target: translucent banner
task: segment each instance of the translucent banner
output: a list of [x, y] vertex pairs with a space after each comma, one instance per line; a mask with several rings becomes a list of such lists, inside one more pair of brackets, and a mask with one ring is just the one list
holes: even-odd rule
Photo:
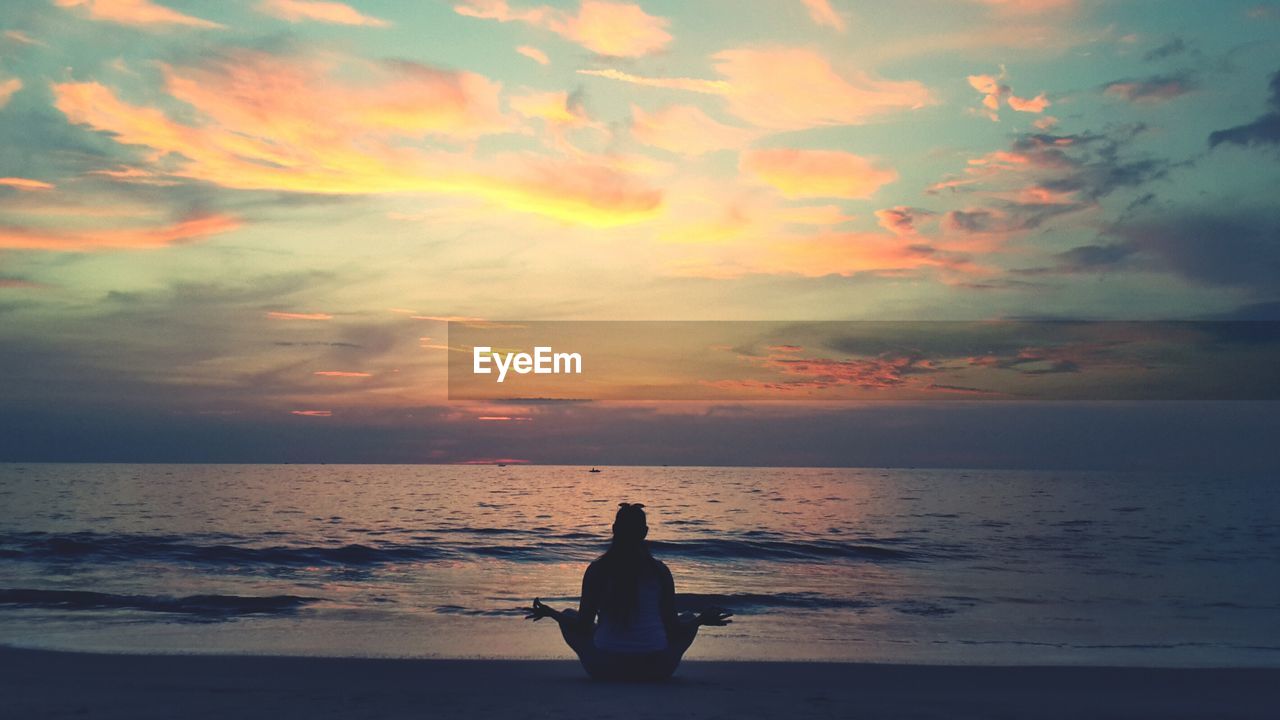
[[687, 401], [746, 401], [1123, 400], [1280, 400], [1280, 322], [1113, 322], [1015, 321], [959, 322], [455, 321], [448, 324], [449, 399], [505, 401], [604, 400]]

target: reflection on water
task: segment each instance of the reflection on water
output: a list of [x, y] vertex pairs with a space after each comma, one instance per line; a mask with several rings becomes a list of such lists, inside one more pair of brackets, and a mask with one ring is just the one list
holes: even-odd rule
[[646, 503], [656, 552], [672, 567], [683, 607], [727, 606], [739, 613], [735, 625], [707, 631], [690, 657], [847, 659], [910, 662], [1021, 662], [1204, 665], [1280, 665], [1280, 581], [1280, 499], [1266, 478], [966, 471], [612, 467], [594, 475], [578, 467], [329, 466], [0, 465], [0, 642], [74, 648], [435, 656], [566, 657], [552, 626], [522, 622], [516, 609], [537, 594], [554, 604], [574, 601], [584, 564], [601, 552], [617, 501]]

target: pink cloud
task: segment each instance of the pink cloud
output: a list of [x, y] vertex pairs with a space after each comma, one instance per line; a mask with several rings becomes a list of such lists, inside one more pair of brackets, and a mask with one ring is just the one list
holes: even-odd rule
[[541, 65], [546, 66], [550, 64], [550, 60], [546, 53], [535, 47], [526, 45], [517, 47], [516, 52], [536, 62]]
[[289, 312], [271, 311], [266, 313], [266, 317], [270, 319], [293, 321], [325, 321], [334, 319], [332, 315], [325, 313], [303, 313]]
[[3, 109], [9, 102], [14, 94], [23, 88], [24, 84], [20, 78], [8, 78], [0, 82], [0, 109]]
[[505, 0], [467, 0], [454, 6], [455, 11], [464, 16], [508, 22], [521, 22], [551, 31], [602, 56], [615, 57], [639, 57], [664, 49], [673, 38], [666, 30], [669, 23], [665, 18], [649, 15], [639, 5], [623, 2], [607, 2], [600, 0], [582, 0], [576, 14], [545, 6], [514, 8]]
[[238, 228], [241, 222], [233, 216], [219, 214], [193, 215], [178, 222], [160, 226], [79, 230], [61, 230], [8, 226], [0, 226], [0, 248], [68, 252], [86, 252], [115, 249], [157, 249], [190, 242]]
[[309, 21], [355, 26], [388, 27], [390, 23], [379, 18], [365, 15], [348, 5], [340, 2], [320, 0], [264, 0], [257, 6], [261, 12], [294, 23]]
[[898, 179], [897, 171], [883, 167], [868, 158], [844, 152], [785, 149], [747, 151], [742, 155], [741, 168], [777, 189], [787, 198], [808, 198], [821, 197], [859, 199], [870, 197], [882, 186]]
[[313, 417], [331, 417], [334, 413], [330, 410], [320, 410], [310, 409], [308, 410], [291, 410], [290, 414], [298, 416]]
[[313, 373], [315, 376], [342, 378], [367, 378], [372, 376], [370, 373], [349, 371], [317, 371]]
[[775, 130], [797, 130], [819, 126], [860, 124], [890, 112], [920, 108], [932, 102], [931, 94], [921, 83], [914, 81], [892, 81], [873, 78], [864, 72], [840, 72], [816, 51], [804, 48], [729, 49], [714, 56], [716, 71], [723, 76], [729, 87], [725, 97], [730, 111], [739, 118], [758, 126]]
[[688, 105], [673, 105], [651, 113], [633, 105], [632, 137], [642, 143], [682, 155], [699, 155], [720, 150], [742, 148], [758, 135], [753, 131], [720, 123], [696, 107]]
[[997, 122], [1002, 101], [1015, 111], [1027, 113], [1041, 113], [1051, 105], [1044, 93], [1029, 99], [1014, 95], [1011, 88], [1003, 82], [1007, 74], [1003, 65], [998, 76], [982, 74], [968, 76], [967, 80], [974, 89], [983, 95], [981, 114]]
[[0, 186], [9, 187], [25, 191], [37, 191], [50, 190], [56, 188], [53, 184], [41, 181], [26, 178], [16, 177], [2, 177], [0, 180]]
[[184, 14], [149, 0], [53, 0], [57, 6], [66, 8], [82, 7], [90, 18], [119, 24], [143, 27], [182, 26], [197, 28], [214, 29], [225, 28], [221, 24]]
[[1011, 94], [1007, 100], [1009, 107], [1018, 112], [1033, 113], [1041, 113], [1051, 104], [1047, 99], [1043, 92], [1034, 98], [1030, 99], [1024, 99]]
[[807, 10], [812, 21], [818, 25], [832, 28], [842, 33], [846, 30], [846, 24], [844, 18], [831, 7], [829, 0], [801, 0]]
[[1078, 0], [971, 0], [1005, 14], [1033, 14], [1062, 11], [1074, 9], [1078, 5]]
[[73, 123], [111, 134], [117, 143], [148, 148], [156, 171], [233, 188], [334, 194], [435, 193], [473, 196], [511, 210], [540, 214], [571, 223], [602, 227], [634, 222], [653, 216], [662, 204], [662, 193], [644, 186], [625, 169], [591, 158], [560, 159], [530, 154], [515, 154], [479, 161], [460, 153], [416, 147], [409, 142], [431, 137], [460, 143], [482, 135], [521, 131], [520, 125], [501, 111], [500, 85], [474, 73], [447, 71], [403, 61], [370, 62], [334, 55], [278, 55], [257, 51], [229, 51], [194, 66], [161, 66], [168, 94], [195, 110], [180, 122], [160, 108], [128, 104], [97, 82], [53, 84], [55, 105]]
[[577, 70], [578, 74], [593, 76], [642, 86], [665, 89], [669, 89], [716, 95], [727, 95], [732, 89], [728, 82], [720, 80], [708, 80], [695, 78], [675, 77], [649, 77], [636, 75], [612, 69], [603, 69], [595, 70]]

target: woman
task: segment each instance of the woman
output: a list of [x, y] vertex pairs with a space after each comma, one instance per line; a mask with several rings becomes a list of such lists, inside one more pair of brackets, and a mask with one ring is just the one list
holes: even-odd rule
[[547, 616], [556, 619], [566, 641], [578, 656], [588, 674], [595, 679], [657, 680], [670, 677], [694, 639], [699, 625], [720, 626], [727, 625], [732, 614], [714, 607], [697, 616], [676, 614], [673, 577], [667, 567], [650, 554], [646, 541], [648, 529], [642, 504], [621, 503], [613, 525], [613, 538], [609, 550], [589, 565], [584, 575], [579, 610], [556, 611], [535, 599], [525, 618], [537, 621]]

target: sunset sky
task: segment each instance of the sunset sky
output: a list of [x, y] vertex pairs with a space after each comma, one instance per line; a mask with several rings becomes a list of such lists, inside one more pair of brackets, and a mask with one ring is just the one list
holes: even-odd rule
[[1080, 448], [1105, 435], [1101, 458], [1146, 466], [1133, 453], [1165, 453], [1200, 437], [1247, 466], [1275, 456], [1264, 439], [1280, 424], [1270, 406], [1239, 404], [1175, 412], [1148, 407], [810, 407], [795, 405], [449, 403], [445, 396], [446, 320], [695, 320], [1280, 319], [1280, 5], [1252, 0], [906, 0], [891, 3], [832, 0], [366, 1], [9, 0], [0, 26], [0, 459], [648, 462], [1085, 465]]

